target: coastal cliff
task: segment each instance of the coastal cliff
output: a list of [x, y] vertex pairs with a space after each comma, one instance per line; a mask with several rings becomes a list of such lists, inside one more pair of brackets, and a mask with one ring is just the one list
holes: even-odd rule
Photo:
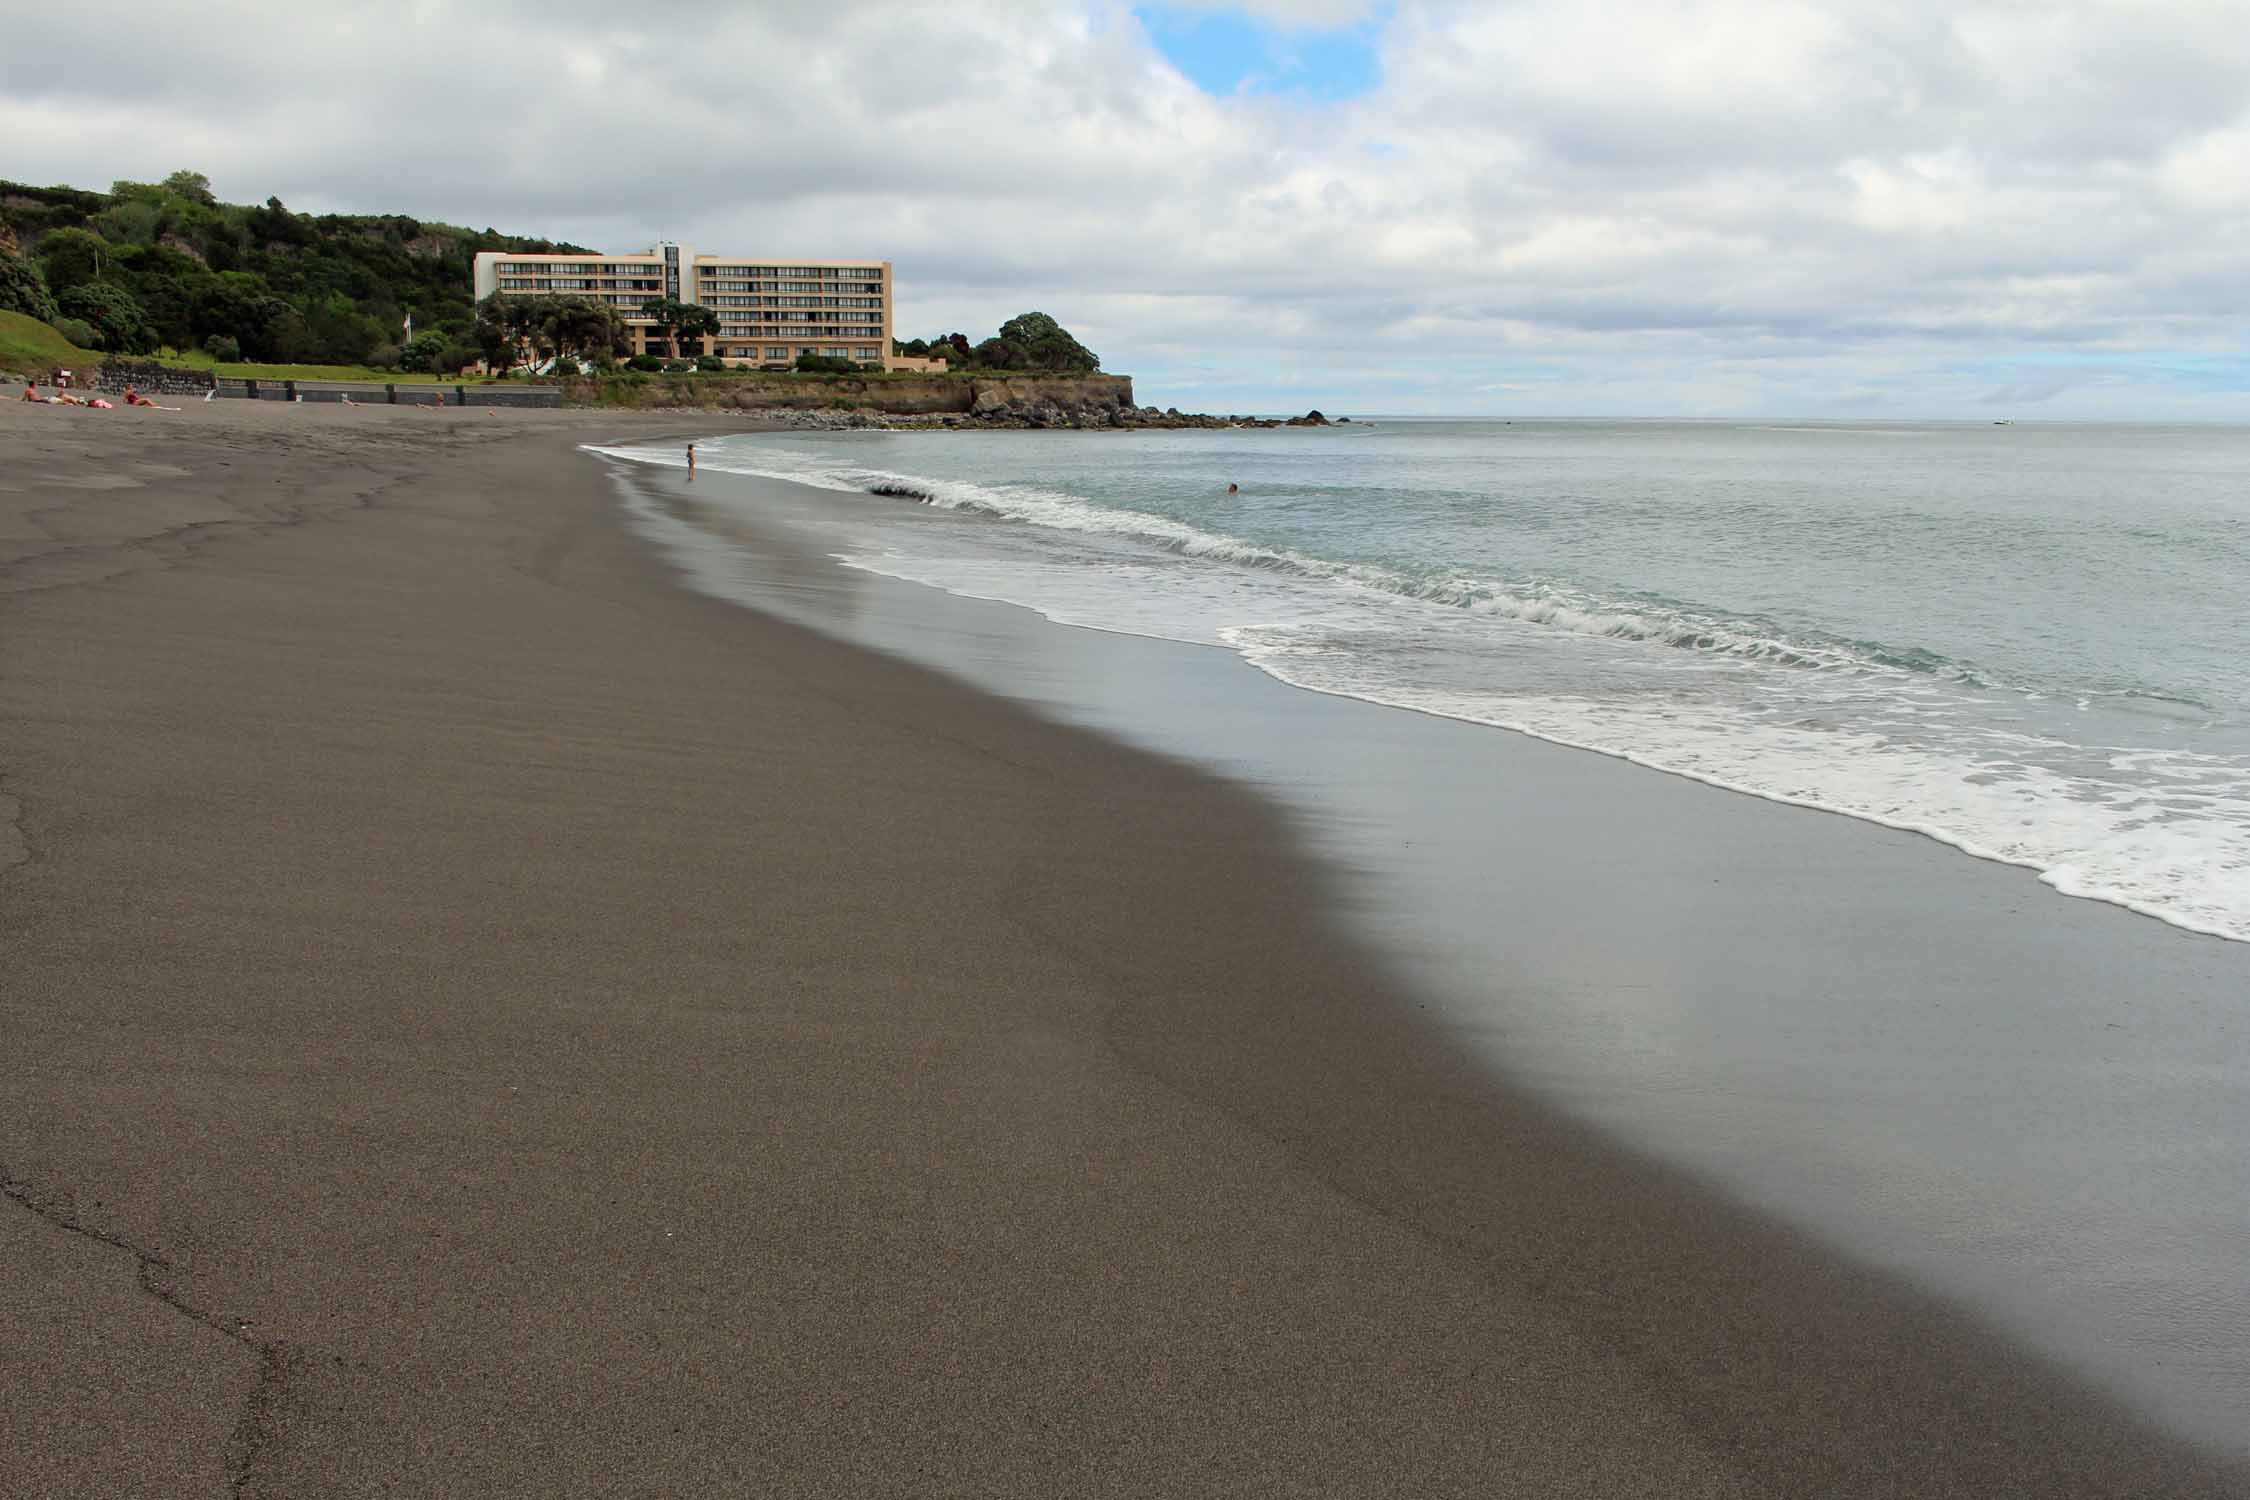
[[1135, 405], [1131, 376], [1050, 374], [815, 376], [790, 373], [722, 375], [635, 376], [561, 380], [565, 405], [735, 412], [786, 425], [819, 428], [879, 427], [1042, 428], [1209, 428], [1329, 425], [1318, 411], [1287, 420], [1198, 414]]
[[686, 408], [769, 412], [820, 411], [887, 417], [954, 417], [981, 422], [1036, 418], [1050, 425], [1113, 425], [1120, 414], [1137, 412], [1129, 375], [940, 375], [810, 376], [788, 373], [655, 376], [639, 381], [580, 379], [562, 381], [566, 404], [629, 406], [644, 409]]

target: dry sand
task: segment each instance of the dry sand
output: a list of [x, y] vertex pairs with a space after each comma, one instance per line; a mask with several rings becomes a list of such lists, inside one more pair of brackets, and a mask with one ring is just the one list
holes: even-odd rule
[[1847, 1266], [1502, 1090], [1415, 1020], [1415, 1002], [1332, 930], [1330, 890], [1270, 807], [1238, 788], [680, 587], [618, 526], [587, 436], [676, 429], [680, 419], [209, 404], [179, 414], [0, 408], [0, 1181], [0, 1496], [863, 1495], [2188, 1496], [2250, 1493], [2242, 1475], [2166, 1443], [1920, 1297]]

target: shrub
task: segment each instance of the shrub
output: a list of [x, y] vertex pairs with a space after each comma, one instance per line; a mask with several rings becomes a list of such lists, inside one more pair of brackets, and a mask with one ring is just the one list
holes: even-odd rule
[[664, 369], [664, 363], [658, 356], [639, 354], [630, 357], [626, 362], [627, 368], [634, 371], [647, 372], [656, 372]]
[[800, 373], [839, 374], [860, 374], [860, 365], [847, 358], [808, 354], [797, 356], [794, 367]]
[[[203, 349], [214, 361], [222, 363], [236, 363], [241, 361], [242, 354], [238, 340], [230, 335], [214, 334], [205, 339]], [[388, 351], [394, 364], [397, 357], [397, 350], [389, 347]], [[370, 363], [374, 363], [376, 358], [385, 351], [380, 349], [370, 356]]]
[[100, 347], [100, 336], [93, 326], [80, 319], [69, 317], [57, 317], [48, 324], [67, 341], [78, 348], [91, 350]]
[[52, 321], [58, 313], [43, 274], [35, 263], [0, 245], [0, 311], [19, 312], [43, 321]]
[[429, 372], [438, 370], [452, 343], [446, 334], [434, 330], [416, 335], [401, 351], [400, 368], [409, 372]]
[[369, 352], [364, 361], [369, 368], [386, 371], [397, 370], [403, 353], [397, 344], [385, 342]]
[[663, 371], [669, 374], [692, 373], [696, 366], [685, 359], [667, 361], [662, 366]]
[[91, 346], [121, 353], [143, 354], [155, 351], [158, 341], [138, 300], [120, 285], [103, 282], [74, 286], [57, 295], [56, 303], [61, 315], [93, 326], [99, 339]]
[[724, 372], [728, 367], [726, 361], [719, 356], [706, 354], [697, 357], [694, 362], [697, 370], [707, 373]]

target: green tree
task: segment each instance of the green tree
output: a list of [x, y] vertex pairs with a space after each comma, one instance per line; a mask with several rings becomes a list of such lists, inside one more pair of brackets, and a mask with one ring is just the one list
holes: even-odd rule
[[220, 335], [232, 339], [244, 348], [249, 348], [254, 340], [248, 332], [259, 319], [259, 304], [266, 294], [262, 279], [247, 272], [229, 271], [214, 276], [197, 290], [191, 317], [191, 332], [198, 341]]
[[608, 353], [617, 340], [620, 320], [607, 304], [586, 296], [558, 296], [543, 300], [540, 310], [540, 328], [546, 343], [559, 354]]
[[702, 340], [720, 333], [721, 323], [716, 313], [705, 307], [668, 298], [650, 298], [641, 305], [640, 312], [643, 317], [655, 322], [664, 336], [668, 355], [675, 359], [679, 358], [683, 342], [692, 342], [700, 354]]
[[76, 318], [58, 316], [50, 321], [50, 326], [74, 347], [86, 350], [100, 350], [101, 338], [97, 330], [88, 323]]
[[689, 305], [679, 325], [679, 335], [693, 354], [708, 352], [704, 340], [717, 337], [723, 325], [716, 311], [697, 305]]
[[99, 235], [81, 228], [69, 227], [50, 231], [40, 239], [36, 250], [48, 287], [58, 295], [67, 289], [98, 280], [115, 257], [115, 249]]
[[437, 370], [443, 358], [451, 346], [451, 340], [443, 332], [431, 331], [417, 335], [402, 348], [400, 359], [400, 369], [410, 372], [425, 372]]
[[215, 204], [208, 177], [200, 173], [184, 170], [172, 172], [161, 185], [170, 194], [206, 205]]
[[514, 304], [520, 300], [495, 291], [477, 305], [474, 339], [488, 365], [495, 371], [503, 371], [520, 362], [521, 346], [513, 316]]
[[668, 355], [677, 356], [678, 315], [686, 305], [672, 298], [650, 297], [644, 301], [638, 310], [642, 318], [656, 324], [655, 331], [663, 336]]
[[246, 272], [228, 272], [212, 277], [197, 293], [193, 316], [193, 334], [201, 340], [220, 334], [236, 339], [247, 359], [262, 362], [292, 357], [286, 350], [304, 341], [303, 320], [291, 304], [272, 293], [262, 277]]
[[120, 202], [96, 217], [94, 222], [97, 232], [114, 246], [150, 245], [156, 239], [163, 216], [161, 203], [139, 198]]
[[46, 322], [54, 319], [58, 312], [44, 276], [36, 264], [4, 246], [0, 246], [0, 311], [19, 312]]
[[68, 288], [56, 300], [61, 315], [92, 325], [98, 336], [100, 348], [114, 352], [141, 354], [154, 351], [158, 343], [138, 301], [124, 287], [102, 281]]
[[241, 361], [242, 351], [237, 340], [226, 335], [214, 335], [204, 340], [203, 349], [218, 363], [237, 363]]
[[1092, 373], [1100, 368], [1100, 360], [1050, 316], [1039, 312], [1027, 312], [1009, 320], [999, 328], [999, 339], [1020, 352], [1020, 364], [1010, 367], [1072, 373]]
[[309, 300], [300, 310], [317, 360], [335, 363], [359, 364], [384, 341], [385, 330], [373, 318], [363, 313], [349, 297], [340, 292], [331, 292], [325, 296]]

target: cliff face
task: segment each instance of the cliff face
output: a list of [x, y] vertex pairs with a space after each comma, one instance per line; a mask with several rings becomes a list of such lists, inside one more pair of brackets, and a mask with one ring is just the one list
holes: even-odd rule
[[563, 381], [567, 404], [759, 410], [840, 410], [887, 416], [957, 415], [974, 420], [1009, 421], [1052, 415], [1069, 418], [1072, 425], [1107, 425], [1134, 408], [1131, 378], [1113, 375], [1059, 376], [1036, 375], [976, 376], [809, 377], [786, 374], [747, 374], [740, 376], [653, 377], [638, 385], [590, 380]]

